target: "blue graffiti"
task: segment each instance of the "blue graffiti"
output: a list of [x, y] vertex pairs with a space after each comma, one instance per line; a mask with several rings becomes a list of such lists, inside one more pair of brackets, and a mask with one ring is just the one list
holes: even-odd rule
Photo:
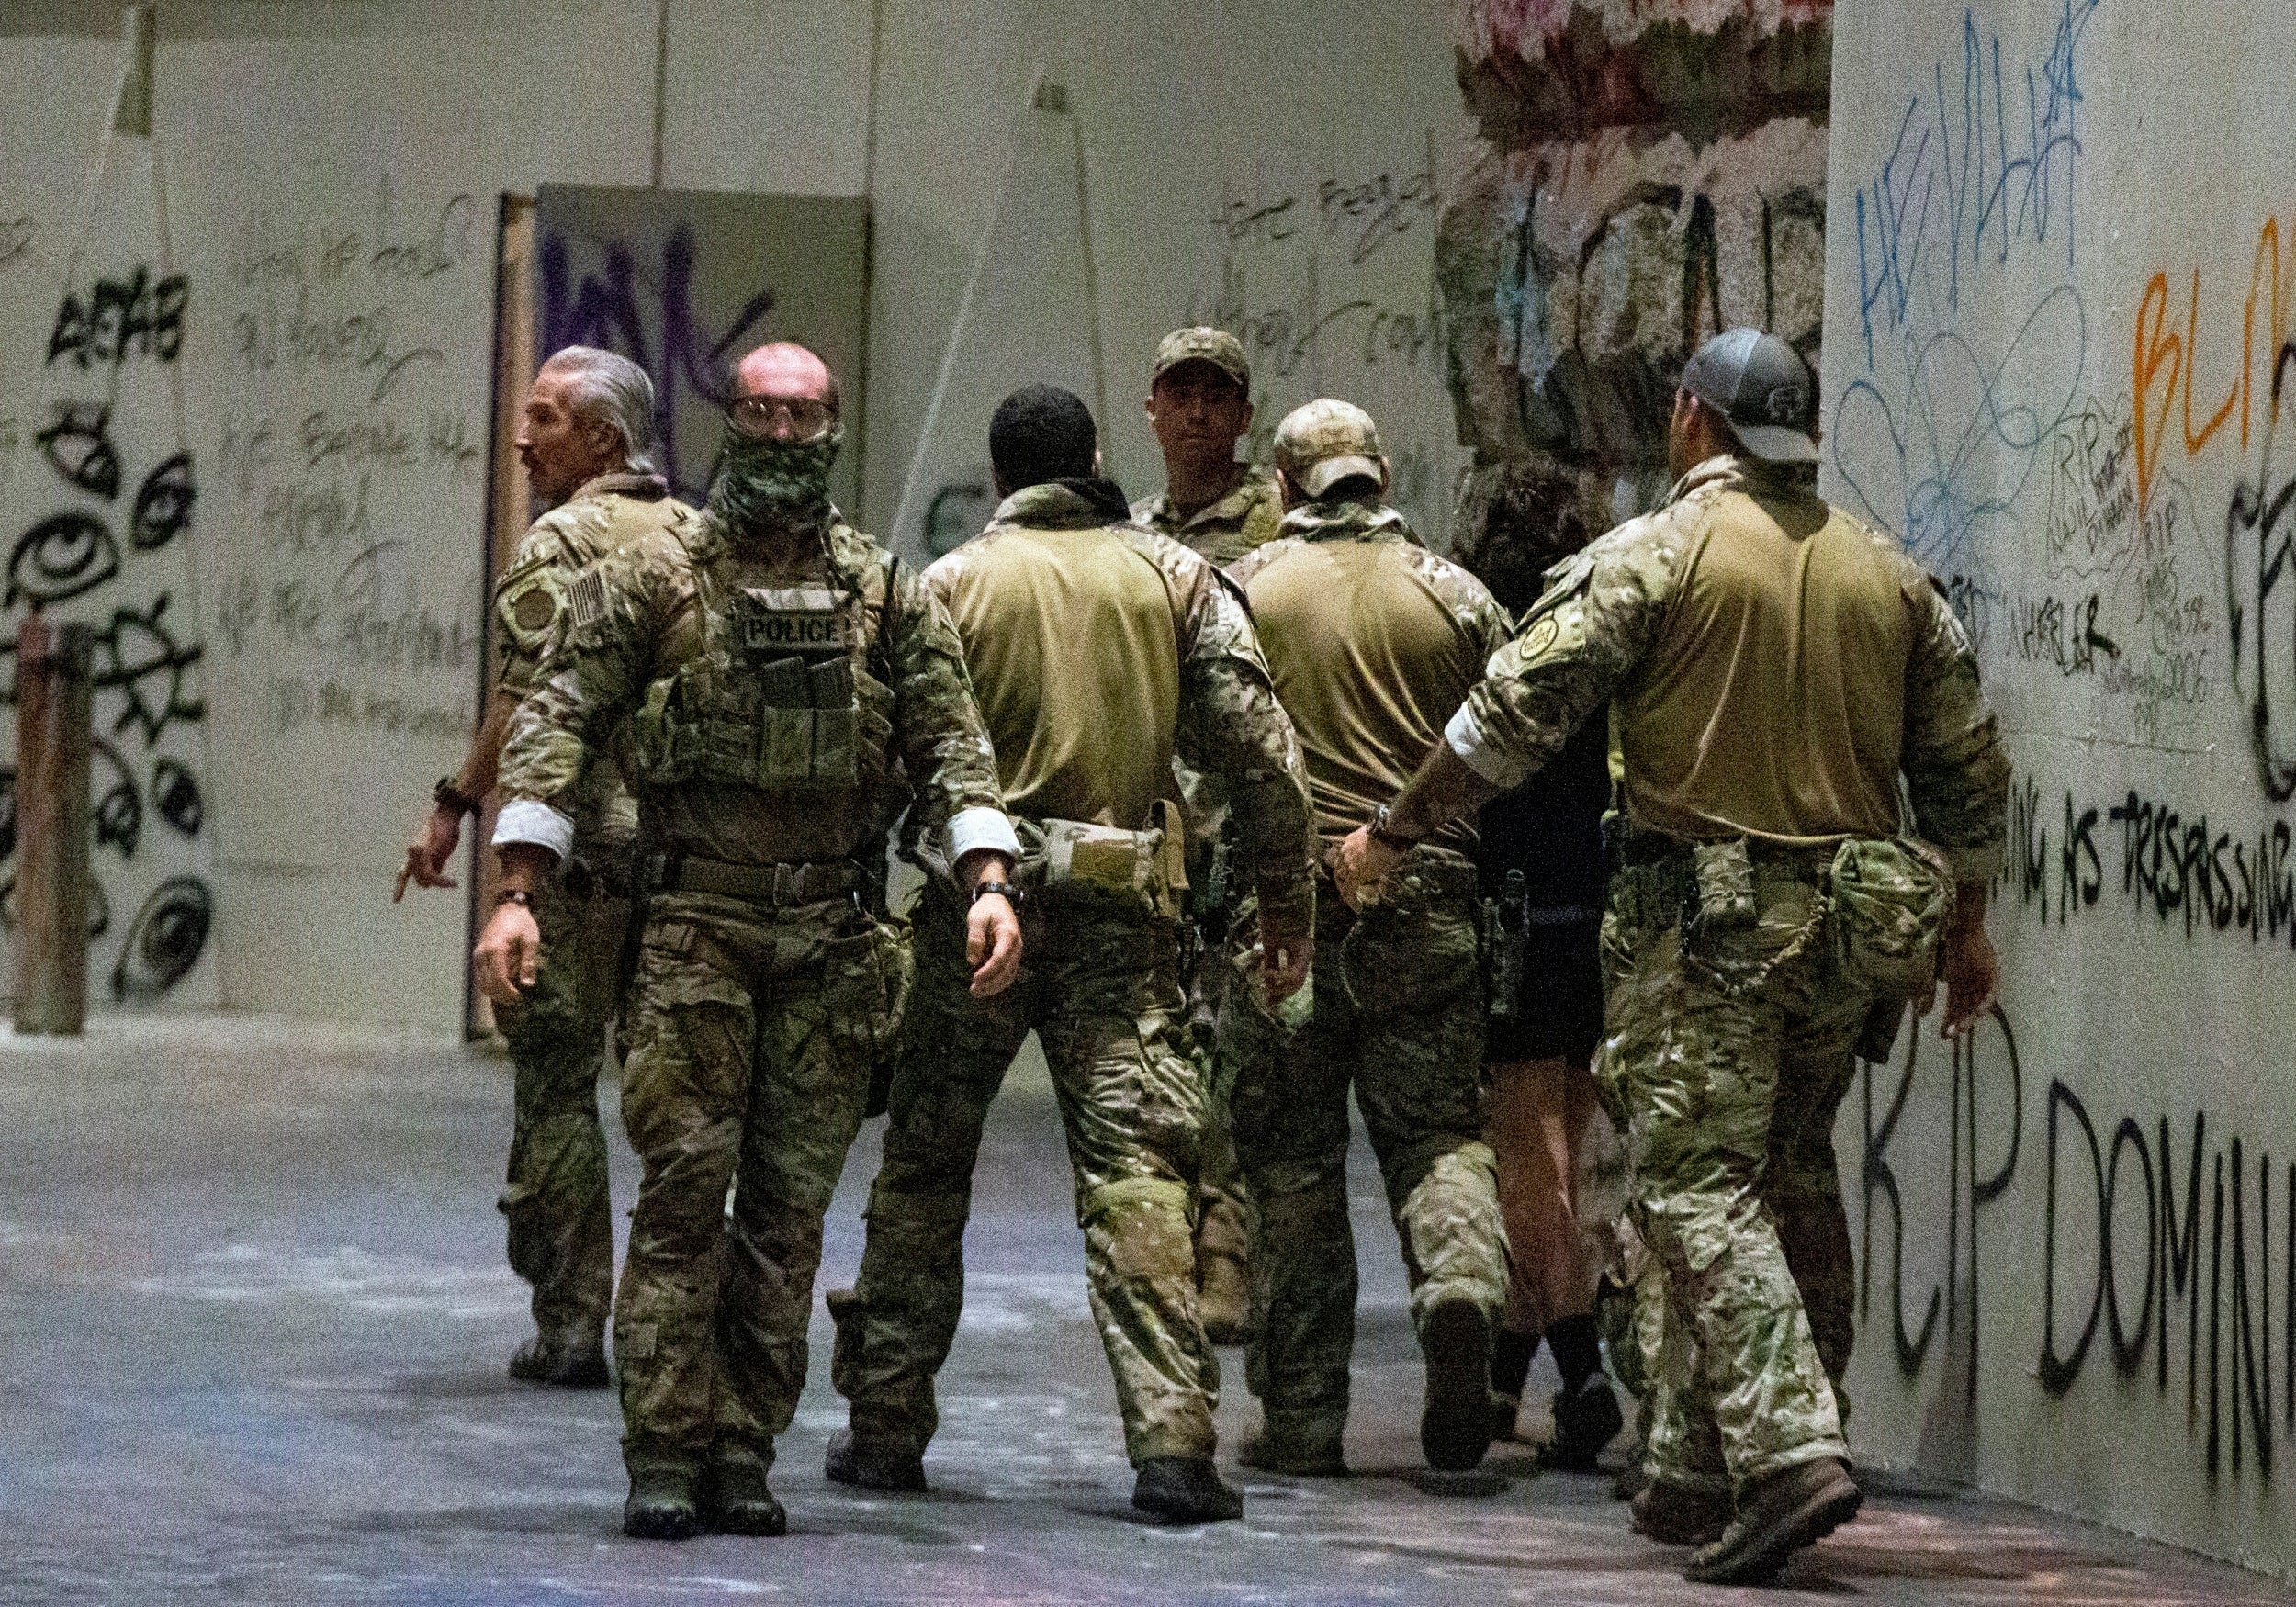
[[2040, 60], [2005, 65], [2000, 34], [1980, 31], [1975, 10], [1964, 11], [1957, 93], [1950, 94], [1946, 61], [1933, 63], [1933, 100], [1918, 94], [1908, 99], [1890, 153], [1855, 198], [1861, 314], [1867, 367], [1874, 367], [1876, 314], [1886, 332], [1897, 332], [1915, 312], [1918, 295], [1931, 323], [1945, 324], [1959, 306], [1963, 272], [2008, 263], [2013, 243], [2062, 244], [2066, 267], [2074, 264], [2077, 175], [2080, 153], [2078, 49], [2099, 0], [2064, 0], [2048, 49]]
[[696, 251], [691, 228], [681, 223], [671, 230], [662, 246], [659, 275], [643, 273], [629, 242], [617, 240], [602, 242], [603, 273], [583, 272], [576, 282], [568, 236], [553, 230], [545, 235], [540, 251], [545, 352], [573, 343], [597, 346], [626, 355], [644, 368], [655, 383], [657, 427], [664, 471], [681, 495], [697, 499], [705, 494], [715, 449], [691, 462], [679, 449], [677, 413], [681, 391], [689, 391], [717, 409], [729, 399], [724, 372], [727, 355], [769, 316], [776, 300], [771, 288], [760, 289], [745, 303], [722, 333], [707, 338], [693, 309], [692, 291]]
[[1845, 388], [1831, 421], [1835, 467], [1865, 516], [1895, 532], [1917, 558], [1936, 570], [1951, 568], [1992, 546], [1994, 534], [2015, 535], [2012, 508], [2043, 455], [2043, 446], [2074, 409], [2086, 363], [2086, 318], [2080, 296], [2072, 286], [2059, 286], [2043, 296], [1998, 359], [1988, 364], [1970, 340], [1954, 331], [1935, 334], [1909, 354], [1907, 384], [1896, 406], [1874, 382], [1861, 378]]

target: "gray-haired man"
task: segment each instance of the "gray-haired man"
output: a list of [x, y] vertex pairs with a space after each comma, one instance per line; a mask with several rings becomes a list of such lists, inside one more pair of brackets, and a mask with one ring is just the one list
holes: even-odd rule
[[[595, 1096], [605, 1024], [614, 1011], [636, 823], [636, 807], [616, 773], [596, 772], [581, 785], [574, 852], [535, 903], [544, 942], [538, 980], [517, 1005], [496, 1006], [516, 1072], [514, 1128], [502, 1209], [512, 1270], [532, 1284], [536, 1333], [512, 1358], [512, 1377], [569, 1387], [603, 1387], [608, 1381], [602, 1335], [613, 1296], [613, 1250], [605, 1145]], [[456, 886], [444, 869], [459, 843], [461, 822], [492, 789], [512, 712], [536, 685], [571, 582], [585, 566], [647, 534], [692, 516], [654, 468], [653, 385], [638, 365], [610, 352], [577, 346], [561, 349], [543, 364], [523, 406], [516, 444], [535, 497], [546, 510], [530, 527], [496, 586], [493, 602], [501, 647], [500, 675], [459, 773], [437, 783], [434, 807], [397, 876], [394, 902], [411, 880], [423, 886]]]

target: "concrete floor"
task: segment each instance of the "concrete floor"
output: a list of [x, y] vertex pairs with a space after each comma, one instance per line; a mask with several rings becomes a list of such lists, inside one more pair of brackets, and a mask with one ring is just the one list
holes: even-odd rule
[[[826, 1380], [827, 1320], [816, 1316], [815, 1375], [775, 1478], [793, 1522], [784, 1541], [709, 1538], [676, 1547], [622, 1539], [614, 1399], [512, 1385], [501, 1366], [525, 1330], [523, 1288], [505, 1270], [493, 1194], [510, 1125], [506, 1064], [453, 1046], [240, 1018], [99, 1022], [84, 1042], [0, 1039], [0, 1602], [669, 1602], [763, 1596], [801, 1602], [1676, 1602], [1739, 1597], [1681, 1583], [1681, 1555], [1639, 1540], [1596, 1479], [1532, 1476], [1526, 1446], [1495, 1455], [1512, 1486], [1483, 1499], [1434, 1498], [1413, 1485], [1418, 1377], [1394, 1250], [1368, 1164], [1355, 1169], [1366, 1271], [1348, 1481], [1245, 1478], [1245, 1523], [1176, 1531], [1133, 1523], [1109, 1385], [1086, 1307], [1056, 1118], [1041, 1081], [1018, 1081], [991, 1123], [970, 1242], [971, 1300], [944, 1386], [929, 1497], [867, 1500], [819, 1478], [822, 1445], [843, 1414]], [[1893, 1602], [2289, 1601], [2269, 1582], [2027, 1510], [1975, 1498], [1881, 1493], [1857, 1523], [1796, 1562], [1769, 1601], [1850, 1597]], [[858, 1146], [830, 1219], [825, 1287], [852, 1275], [875, 1127]], [[1240, 1441], [1252, 1413], [1232, 1352], [1222, 1446]], [[631, 1197], [631, 1161], [617, 1141], [616, 1199]]]

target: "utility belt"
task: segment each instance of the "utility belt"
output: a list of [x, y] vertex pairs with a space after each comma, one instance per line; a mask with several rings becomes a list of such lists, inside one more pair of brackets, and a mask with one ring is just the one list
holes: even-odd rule
[[592, 860], [577, 855], [568, 860], [558, 871], [558, 883], [568, 895], [578, 902], [588, 902], [594, 894], [621, 899], [630, 898], [636, 891], [636, 881], [622, 860]]
[[1168, 919], [1177, 919], [1189, 885], [1186, 867], [1186, 836], [1177, 804], [1161, 799], [1151, 807], [1156, 825], [1134, 832], [1094, 823], [1054, 818], [1019, 819], [1014, 825], [1022, 850], [1017, 871], [1018, 882], [1026, 893], [1057, 902], [1067, 900], [1093, 903]]
[[1684, 956], [1695, 963], [1706, 936], [1756, 926], [1763, 915], [1756, 880], [1784, 876], [1812, 890], [1807, 916], [1779, 950], [1750, 973], [1734, 980], [1728, 991], [1742, 994], [1761, 985], [1780, 967], [1829, 939], [1826, 952], [1848, 980], [1886, 1003], [1925, 1000], [1934, 982], [1937, 948], [1951, 914], [1955, 888], [1950, 868], [1938, 849], [1912, 837], [1847, 837], [1836, 843], [1787, 846], [1743, 837], [1695, 843], [1639, 830], [1614, 841], [1613, 903], [1622, 920], [1646, 927], [1680, 923]]
[[857, 892], [866, 880], [863, 867], [850, 860], [797, 862], [735, 863], [676, 851], [653, 856], [647, 865], [644, 884], [648, 894], [662, 893], [701, 893], [780, 907], [830, 900]]

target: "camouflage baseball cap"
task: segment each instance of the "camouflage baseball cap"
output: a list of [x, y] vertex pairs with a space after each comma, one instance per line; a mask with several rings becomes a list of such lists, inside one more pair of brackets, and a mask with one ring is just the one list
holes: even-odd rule
[[1210, 326], [1197, 326], [1173, 331], [1159, 342], [1151, 384], [1175, 367], [1191, 361], [1210, 362], [1248, 390], [1251, 383], [1250, 366], [1241, 340], [1225, 330]]
[[1293, 410], [1279, 424], [1273, 442], [1273, 463], [1307, 498], [1318, 498], [1343, 478], [1359, 475], [1383, 479], [1381, 449], [1374, 422], [1364, 410], [1346, 401], [1322, 398]]

